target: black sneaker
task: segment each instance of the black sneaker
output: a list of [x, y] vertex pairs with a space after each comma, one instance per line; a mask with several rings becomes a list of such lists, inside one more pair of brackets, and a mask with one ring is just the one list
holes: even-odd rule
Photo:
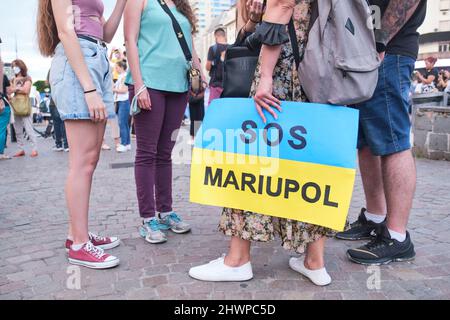
[[403, 243], [391, 238], [387, 228], [384, 224], [377, 232], [377, 237], [366, 245], [355, 249], [350, 249], [347, 251], [347, 255], [350, 260], [356, 263], [366, 265], [383, 265], [392, 262], [412, 261], [415, 256], [414, 246], [411, 240], [408, 232], [406, 232], [406, 238]]
[[365, 240], [370, 239], [376, 236], [375, 231], [378, 228], [382, 225], [385, 225], [386, 219], [382, 222], [378, 224], [372, 221], [367, 220], [365, 216], [366, 209], [362, 208], [359, 216], [357, 220], [350, 225], [350, 229], [346, 231], [337, 233], [335, 237], [341, 240]]

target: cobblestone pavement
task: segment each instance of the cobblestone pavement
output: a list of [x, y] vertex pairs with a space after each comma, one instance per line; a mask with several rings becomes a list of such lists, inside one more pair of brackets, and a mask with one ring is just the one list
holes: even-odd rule
[[[329, 240], [326, 251], [326, 266], [334, 281], [326, 288], [317, 287], [288, 268], [289, 253], [282, 249], [279, 242], [254, 245], [252, 250], [255, 279], [245, 283], [202, 283], [189, 278], [187, 271], [190, 267], [216, 258], [227, 250], [227, 238], [217, 232], [220, 209], [189, 203], [189, 165], [175, 165], [174, 170], [174, 193], [175, 207], [194, 228], [189, 235], [170, 235], [167, 243], [158, 246], [148, 244], [138, 236], [137, 227], [140, 223], [135, 195], [133, 168], [112, 169], [110, 165], [131, 162], [133, 154], [120, 155], [112, 151], [104, 151], [95, 178], [91, 202], [90, 229], [101, 234], [118, 235], [123, 239], [122, 245], [111, 252], [121, 258], [121, 265], [115, 269], [103, 271], [69, 267], [63, 245], [67, 230], [67, 216], [63, 191], [68, 154], [51, 152], [51, 141], [40, 139], [40, 157], [33, 159], [29, 157], [0, 162], [0, 299], [450, 299], [450, 162], [418, 160], [418, 188], [409, 228], [418, 253], [414, 262], [393, 264], [379, 268], [368, 268], [348, 262], [345, 253], [346, 249], [361, 243]], [[361, 182], [358, 176], [350, 216], [353, 221], [363, 203]], [[16, 150], [13, 144], [7, 151], [11, 153]]]

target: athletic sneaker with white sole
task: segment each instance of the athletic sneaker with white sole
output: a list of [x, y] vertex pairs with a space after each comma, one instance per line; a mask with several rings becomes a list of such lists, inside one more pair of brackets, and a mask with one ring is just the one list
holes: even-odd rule
[[116, 151], [119, 153], [123, 153], [128, 151], [127, 147], [121, 144], [120, 144], [116, 147]]
[[160, 215], [160, 220], [163, 225], [165, 225], [166, 230], [170, 230], [175, 233], [180, 234], [186, 233], [190, 231], [191, 230], [191, 226], [187, 223], [183, 221], [179, 215], [174, 212], [173, 212], [163, 217], [162, 219]]
[[156, 218], [157, 217], [153, 218], [147, 222], [143, 222], [143, 223], [139, 228], [139, 232], [141, 236], [142, 237], [148, 242], [152, 244], [156, 244], [163, 243], [167, 241], [167, 237], [166, 234], [161, 230], [166, 230], [166, 226], [163, 224]]
[[103, 249], [96, 247], [89, 241], [79, 250], [75, 250], [71, 247], [69, 251], [69, 262], [72, 264], [94, 269], [106, 269], [115, 267], [119, 265], [120, 261], [117, 257], [107, 254], [105, 254]]
[[216, 282], [247, 281], [252, 279], [253, 275], [251, 263], [249, 262], [239, 267], [231, 267], [224, 264], [225, 255], [218, 259], [214, 260], [207, 264], [191, 268], [189, 271], [190, 278], [191, 277], [198, 280]]
[[[95, 246], [105, 250], [112, 249], [120, 245], [120, 239], [117, 237], [103, 237], [90, 232], [89, 233], [89, 239], [92, 243]], [[69, 251], [73, 243], [73, 240], [69, 239], [67, 239], [65, 244], [66, 250], [67, 251]]]
[[317, 286], [325, 286], [331, 284], [331, 277], [327, 272], [325, 268], [314, 270], [307, 269], [304, 264], [304, 257], [298, 258], [292, 257], [289, 261], [289, 266], [295, 271], [301, 274], [306, 277]]

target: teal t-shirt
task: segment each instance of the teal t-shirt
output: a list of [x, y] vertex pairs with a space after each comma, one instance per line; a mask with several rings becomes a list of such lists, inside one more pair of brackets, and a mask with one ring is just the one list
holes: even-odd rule
[[[156, 0], [147, 0], [147, 5], [142, 13], [140, 31], [138, 41], [138, 46], [140, 65], [142, 75], [144, 83], [148, 88], [159, 90], [179, 93], [188, 91], [188, 84], [187, 73], [189, 67], [173, 28], [171, 19]], [[174, 7], [170, 7], [182, 30], [192, 53], [192, 28], [189, 20]], [[130, 84], [134, 83], [130, 70], [126, 79], [126, 83]]]

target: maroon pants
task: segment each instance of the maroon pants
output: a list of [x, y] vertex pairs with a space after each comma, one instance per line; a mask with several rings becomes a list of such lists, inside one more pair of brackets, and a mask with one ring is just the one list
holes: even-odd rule
[[[175, 93], [148, 89], [150, 95], [152, 106], [152, 111], [142, 110], [134, 119], [137, 145], [135, 165], [135, 177], [140, 216], [144, 218], [155, 217], [155, 209], [159, 212], [168, 212], [172, 211], [172, 164], [171, 155], [175, 142], [176, 136], [172, 137], [174, 132], [179, 129], [181, 124], [186, 107], [188, 97], [187, 93]], [[130, 85], [130, 100], [134, 95], [134, 87]]]

